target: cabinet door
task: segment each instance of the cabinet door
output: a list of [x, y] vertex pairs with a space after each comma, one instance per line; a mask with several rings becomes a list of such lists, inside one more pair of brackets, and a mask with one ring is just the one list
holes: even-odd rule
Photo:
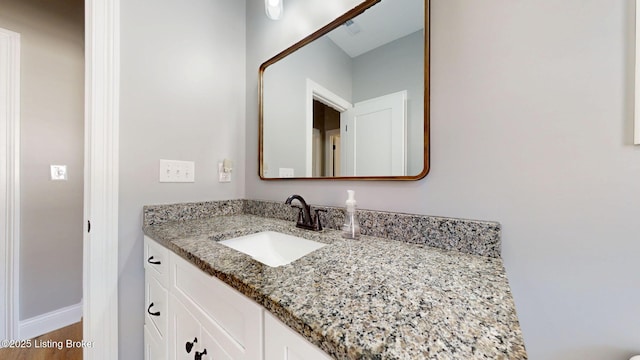
[[195, 316], [190, 313], [178, 300], [171, 296], [170, 303], [170, 332], [169, 341], [171, 341], [170, 348], [171, 359], [182, 360], [193, 360], [196, 352], [204, 352], [201, 346], [203, 341], [200, 332], [200, 325]]
[[202, 360], [208, 359], [217, 360], [234, 360], [234, 358], [229, 355], [216, 340], [213, 335], [211, 335], [205, 327], [201, 327], [201, 335], [203, 339], [203, 348], [206, 349], [206, 356], [202, 356]]
[[300, 335], [289, 328], [279, 320], [269, 313], [265, 311], [264, 321], [265, 329], [265, 360], [332, 360], [330, 357], [316, 346], [305, 339]]
[[192, 312], [179, 300], [171, 295], [171, 312], [170, 316], [171, 320], [171, 334], [168, 338], [173, 339], [170, 347], [171, 359], [182, 360], [191, 360], [195, 359], [208, 360], [235, 360], [235, 358], [229, 355], [215, 338], [200, 320], [203, 315], [196, 311]]

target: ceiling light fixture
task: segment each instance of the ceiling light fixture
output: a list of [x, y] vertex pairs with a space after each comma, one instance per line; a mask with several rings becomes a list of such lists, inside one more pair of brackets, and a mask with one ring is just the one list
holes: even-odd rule
[[277, 20], [280, 19], [283, 13], [283, 0], [265, 0], [265, 10], [267, 17], [268, 17], [273, 20]]

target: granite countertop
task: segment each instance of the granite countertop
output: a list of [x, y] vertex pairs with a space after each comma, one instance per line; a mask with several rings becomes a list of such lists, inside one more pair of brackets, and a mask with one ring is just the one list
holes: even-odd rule
[[[343, 240], [335, 229], [315, 232], [298, 229], [289, 221], [244, 214], [219, 216], [206, 219], [168, 222], [144, 227], [145, 234], [210, 274], [222, 280], [261, 305], [303, 336], [336, 359], [527, 359], [526, 352], [505, 270], [501, 259], [470, 254], [364, 235], [358, 240]], [[274, 268], [265, 265], [244, 254], [217, 243], [218, 241], [266, 230], [272, 230], [330, 244], [288, 265]]]

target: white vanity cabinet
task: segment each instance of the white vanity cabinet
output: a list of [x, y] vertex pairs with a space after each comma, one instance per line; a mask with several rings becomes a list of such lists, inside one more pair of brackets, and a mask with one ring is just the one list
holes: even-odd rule
[[264, 360], [332, 360], [327, 354], [298, 334], [265, 310], [265, 352]]
[[178, 300], [171, 294], [170, 299], [171, 316], [170, 321], [170, 334], [169, 338], [174, 340], [169, 343], [169, 353], [171, 359], [187, 360], [198, 359], [234, 360], [232, 356], [228, 354], [215, 338], [207, 330], [208, 324], [198, 320], [199, 316], [188, 310], [186, 306]]
[[144, 248], [145, 290], [145, 319], [144, 324], [145, 352], [145, 360], [167, 359], [167, 344], [168, 296], [167, 286], [168, 282], [168, 270], [169, 250], [150, 240], [145, 237]]
[[145, 360], [165, 359], [170, 360], [262, 360], [330, 360], [329, 356], [278, 320], [261, 306], [215, 277], [211, 276], [167, 249], [145, 236], [145, 278], [147, 314], [145, 316]]
[[[181, 337], [181, 326], [186, 329], [192, 323], [181, 319], [182, 314], [186, 317], [189, 313], [200, 326], [202, 338], [210, 337], [215, 344], [209, 343], [205, 345], [216, 349], [223, 359], [228, 358], [234, 360], [249, 360], [262, 359], [263, 320], [263, 308], [259, 305], [218, 279], [205, 273], [190, 263], [171, 252], [169, 269], [171, 301], [169, 310], [170, 316], [170, 359], [184, 359], [177, 356], [185, 350], [186, 341], [190, 341], [191, 335], [185, 334], [186, 338]], [[202, 359], [218, 359], [217, 355], [212, 357], [202, 357]], [[207, 353], [212, 354], [213, 350], [207, 349]], [[202, 343], [197, 346], [206, 346]], [[190, 360], [195, 357], [186, 357]]]

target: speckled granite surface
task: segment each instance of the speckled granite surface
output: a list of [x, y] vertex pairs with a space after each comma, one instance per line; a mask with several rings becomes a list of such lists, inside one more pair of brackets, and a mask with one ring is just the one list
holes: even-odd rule
[[217, 201], [156, 205], [148, 205], [143, 207], [143, 226], [156, 225], [171, 221], [181, 221], [201, 219], [206, 219], [214, 216], [238, 214], [244, 213], [245, 200], [224, 200]]
[[[293, 222], [252, 215], [241, 214], [182, 221], [168, 221], [143, 227], [145, 234], [196, 265], [206, 272], [219, 278], [263, 306], [292, 328], [336, 359], [527, 359], [526, 353], [512, 297], [502, 262], [499, 258], [480, 256], [365, 235], [358, 240], [342, 240], [338, 231], [311, 232], [295, 228]], [[274, 268], [262, 264], [244, 254], [221, 245], [216, 241], [266, 230], [274, 230], [330, 244], [288, 265]]]
[[[501, 245], [501, 231], [500, 224], [496, 222], [409, 214], [365, 210], [359, 209], [358, 214], [362, 234], [459, 251], [471, 254], [493, 257], [500, 257]], [[285, 220], [294, 221], [297, 217], [297, 210], [281, 202], [250, 200], [228, 200], [220, 201], [180, 204], [145, 206], [143, 224], [147, 225], [160, 224], [166, 221], [204, 219], [214, 216], [244, 213]], [[330, 229], [340, 229], [344, 220], [344, 208], [317, 206], [313, 207], [328, 210], [320, 215], [324, 227]]]

